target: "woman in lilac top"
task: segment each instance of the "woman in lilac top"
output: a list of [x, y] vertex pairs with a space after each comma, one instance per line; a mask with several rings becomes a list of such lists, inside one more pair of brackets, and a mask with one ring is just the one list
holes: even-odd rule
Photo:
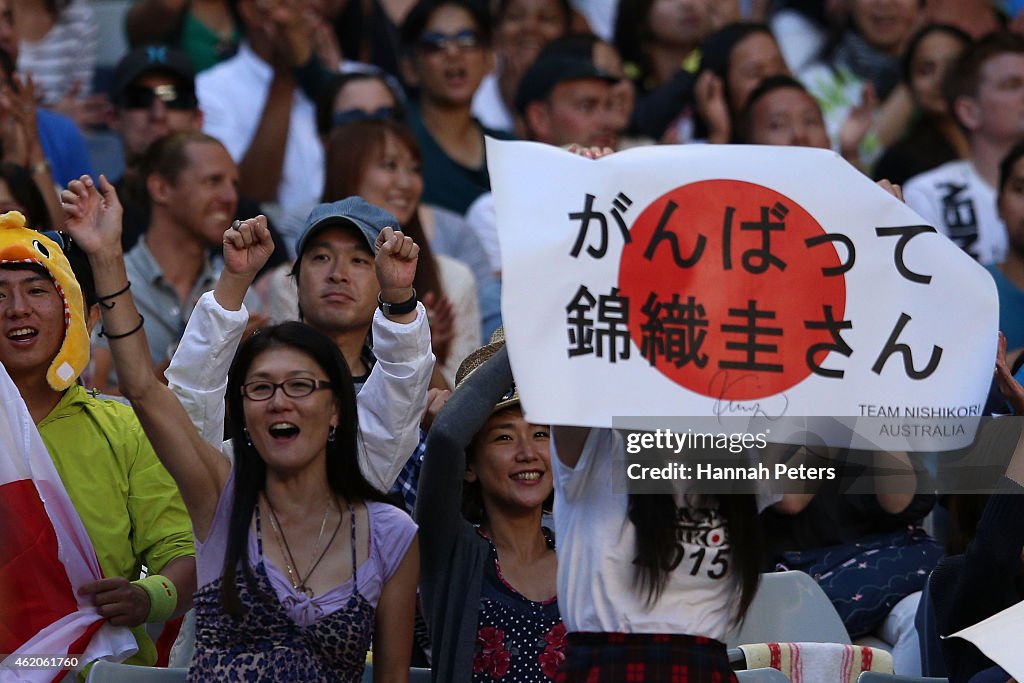
[[[195, 595], [196, 645], [188, 680], [360, 681], [372, 636], [376, 658], [374, 681], [407, 681], [418, 568], [415, 524], [366, 481], [358, 466], [356, 409], [352, 380], [338, 346], [326, 336], [300, 323], [290, 322], [265, 329], [242, 343], [228, 376], [227, 401], [235, 446], [233, 463], [201, 438], [171, 391], [154, 377], [140, 317], [130, 294], [120, 249], [121, 211], [114, 189], [101, 177], [102, 197], [90, 183], [74, 181], [61, 196], [70, 217], [67, 228], [89, 257], [103, 304], [103, 321], [123, 393], [131, 401], [156, 452], [178, 484], [191, 517], [198, 551], [199, 589]], [[248, 279], [242, 272], [261, 267], [273, 248], [264, 217], [259, 216], [224, 233], [225, 272], [218, 283], [215, 296]], [[417, 249], [412, 240], [387, 228], [377, 257], [395, 268], [415, 267]]]

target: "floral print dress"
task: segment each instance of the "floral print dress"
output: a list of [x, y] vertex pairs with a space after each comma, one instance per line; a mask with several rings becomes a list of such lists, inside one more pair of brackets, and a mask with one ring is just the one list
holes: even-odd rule
[[351, 523], [352, 571], [353, 593], [346, 606], [307, 626], [298, 625], [276, 598], [263, 555], [263, 543], [259, 507], [254, 509], [258, 562], [254, 568], [255, 586], [250, 588], [239, 568], [235, 578], [240, 601], [247, 612], [237, 619], [226, 613], [220, 603], [222, 581], [218, 580], [197, 591], [194, 600], [196, 615], [196, 639], [195, 652], [187, 677], [187, 681], [213, 681], [240, 682], [268, 680], [291, 683], [359, 683], [363, 678], [366, 654], [371, 644], [375, 621], [375, 606], [359, 593], [356, 554], [355, 514], [349, 504]]
[[[503, 578], [495, 545], [490, 542], [490, 554], [481, 590], [478, 628], [473, 664], [473, 683], [491, 683], [498, 681], [521, 683], [544, 683], [554, 680], [557, 669], [565, 659], [566, 630], [557, 608], [557, 596], [542, 602], [531, 601], [516, 590]], [[550, 549], [554, 550], [554, 537], [546, 527], [543, 531]]]

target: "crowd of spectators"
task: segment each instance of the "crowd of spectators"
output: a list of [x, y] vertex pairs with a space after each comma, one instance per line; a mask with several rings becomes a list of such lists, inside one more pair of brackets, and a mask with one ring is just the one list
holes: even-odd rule
[[[753, 500], [641, 501], [609, 491], [611, 454], [623, 446], [612, 432], [549, 428], [524, 421], [501, 340], [501, 263], [484, 138], [529, 140], [598, 156], [635, 146], [673, 144], [808, 146], [832, 150], [884, 186], [993, 274], [1005, 338], [996, 377], [1011, 410], [1024, 409], [1024, 391], [1011, 375], [1024, 350], [1024, 18], [1011, 2], [975, 0], [135, 0], [122, 26], [130, 49], [113, 68], [97, 67], [99, 25], [89, 0], [0, 0], [0, 209], [21, 211], [39, 231], [65, 228], [79, 245], [66, 250], [84, 293], [92, 362], [58, 387], [46, 373], [72, 323], [58, 320], [69, 300], [48, 265], [0, 260], [0, 361], [22, 394], [111, 581], [90, 588], [105, 619], [134, 628], [140, 649], [131, 662], [153, 666], [161, 655], [143, 626], [189, 613], [171, 664], [193, 665], [193, 680], [273, 670], [300, 680], [358, 680], [371, 635], [377, 680], [398, 680], [411, 664], [431, 666], [440, 681], [620, 680], [630, 661], [663, 659], [703, 682], [729, 668], [723, 649], [709, 649], [750, 605], [759, 571], [796, 568], [818, 577], [852, 636], [880, 638], [902, 675], [930, 671], [913, 618], [935, 565], [936, 617], [945, 634], [1007, 607], [1024, 594], [1013, 580], [979, 602], [969, 583], [985, 560], [1020, 578], [1021, 526], [1012, 495], [1024, 484], [1020, 454], [977, 523], [977, 538], [952, 559], [922, 526], [936, 495], [842, 494], [827, 488], [755, 508]], [[720, 574], [667, 568], [664, 528], [727, 530], [735, 554]], [[1010, 676], [963, 642], [943, 647], [950, 681], [1008, 681]], [[97, 135], [117, 138], [120, 159], [94, 154]], [[175, 599], [158, 605], [155, 580], [173, 584]], [[871, 609], [845, 609], [853, 594]], [[651, 643], [655, 633], [687, 637]]]

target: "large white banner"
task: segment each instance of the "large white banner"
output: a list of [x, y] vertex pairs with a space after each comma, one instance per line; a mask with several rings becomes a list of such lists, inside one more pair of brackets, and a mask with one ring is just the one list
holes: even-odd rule
[[504, 330], [523, 406], [531, 422], [610, 427], [614, 416], [693, 416], [758, 415], [941, 418], [980, 415], [990, 385], [997, 340], [998, 303], [994, 282], [985, 270], [907, 207], [831, 152], [818, 149], [715, 145], [665, 146], [633, 149], [593, 161], [544, 144], [487, 140], [487, 150], [502, 256]]

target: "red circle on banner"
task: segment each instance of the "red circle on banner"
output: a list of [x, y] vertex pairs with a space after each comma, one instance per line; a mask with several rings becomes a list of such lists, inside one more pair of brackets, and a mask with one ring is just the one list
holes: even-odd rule
[[717, 399], [752, 400], [783, 392], [807, 378], [813, 372], [807, 354], [816, 345], [810, 360], [820, 365], [836, 343], [845, 311], [846, 291], [844, 274], [825, 275], [827, 269], [841, 271], [844, 264], [830, 238], [815, 219], [791, 198], [761, 185], [736, 180], [707, 180], [675, 188], [648, 205], [634, 222], [621, 257], [618, 284], [621, 296], [629, 300], [629, 335], [644, 357], [666, 377], [694, 392]]

